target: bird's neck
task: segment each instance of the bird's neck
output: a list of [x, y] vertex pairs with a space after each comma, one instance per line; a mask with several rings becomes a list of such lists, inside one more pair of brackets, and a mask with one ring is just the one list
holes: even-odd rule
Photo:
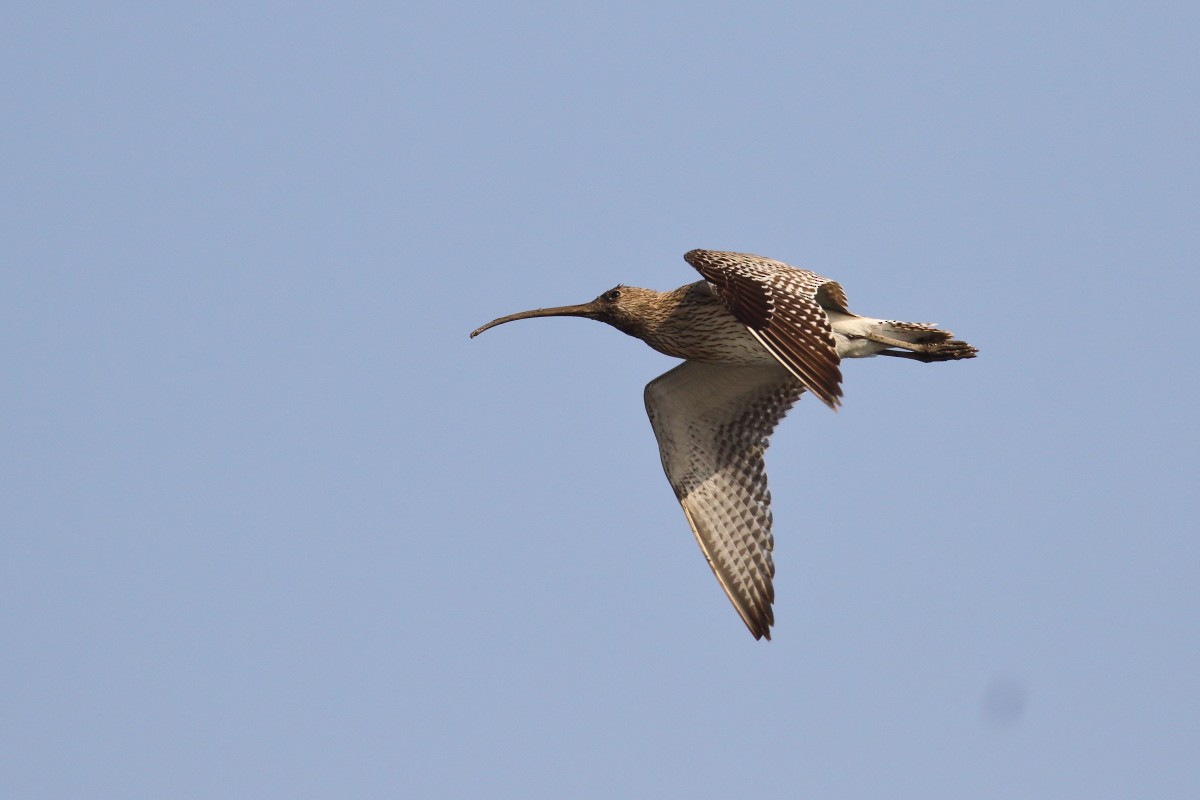
[[696, 356], [696, 325], [709, 317], [727, 317], [730, 321], [734, 321], [704, 280], [668, 292], [660, 293], [628, 329], [621, 327], [624, 332], [641, 339], [653, 348], [668, 355], [680, 358], [691, 358]]

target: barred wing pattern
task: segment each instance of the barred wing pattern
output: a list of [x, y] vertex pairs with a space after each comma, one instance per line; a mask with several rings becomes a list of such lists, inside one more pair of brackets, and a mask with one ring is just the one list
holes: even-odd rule
[[723, 589], [755, 638], [770, 637], [774, 597], [770, 497], [763, 458], [771, 432], [803, 392], [805, 387], [786, 370], [776, 365], [754, 366], [705, 364], [688, 360], [649, 383], [644, 391], [647, 411], [659, 445], [663, 467], [699, 545]]
[[692, 249], [684, 257], [711, 285], [726, 307], [772, 355], [824, 403], [836, 409], [842, 397], [840, 363], [829, 318], [817, 299], [820, 292], [836, 304], [844, 306], [845, 298], [840, 286], [812, 272], [793, 267], [785, 263], [749, 254]]

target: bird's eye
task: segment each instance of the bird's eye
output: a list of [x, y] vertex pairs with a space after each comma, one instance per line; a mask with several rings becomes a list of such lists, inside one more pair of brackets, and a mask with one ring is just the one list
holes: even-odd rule
[[614, 302], [620, 299], [621, 293], [619, 289], [613, 288], [615, 289], [610, 290], [603, 295], [604, 299], [609, 302]]

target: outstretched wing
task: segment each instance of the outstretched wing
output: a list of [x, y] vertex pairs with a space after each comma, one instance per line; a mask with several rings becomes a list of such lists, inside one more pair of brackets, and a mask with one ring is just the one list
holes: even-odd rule
[[845, 298], [840, 286], [809, 271], [796, 268], [784, 263], [749, 254], [701, 250], [692, 250], [683, 256], [711, 285], [726, 307], [770, 353], [824, 403], [836, 410], [842, 394], [839, 362], [830, 321], [818, 299], [823, 299], [835, 306], [845, 304]]
[[720, 584], [755, 638], [770, 637], [774, 598], [770, 496], [763, 458], [770, 434], [805, 389], [787, 370], [775, 365], [753, 366], [710, 364], [687, 361], [650, 382], [645, 389], [646, 408], [659, 445], [663, 466], [697, 541]]

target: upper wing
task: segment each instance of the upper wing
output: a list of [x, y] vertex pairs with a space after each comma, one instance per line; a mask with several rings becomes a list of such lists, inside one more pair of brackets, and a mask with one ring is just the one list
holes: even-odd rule
[[842, 396], [840, 363], [829, 319], [818, 299], [818, 292], [835, 305], [845, 305], [845, 297], [840, 287], [809, 271], [755, 255], [692, 249], [683, 257], [708, 281], [727, 308], [771, 354], [823, 402], [836, 410]]
[[805, 389], [789, 372], [776, 365], [754, 366], [708, 364], [688, 361], [649, 382], [644, 393], [647, 411], [659, 445], [663, 467], [696, 538], [720, 584], [755, 638], [770, 637], [774, 597], [770, 498], [763, 458], [771, 432]]

